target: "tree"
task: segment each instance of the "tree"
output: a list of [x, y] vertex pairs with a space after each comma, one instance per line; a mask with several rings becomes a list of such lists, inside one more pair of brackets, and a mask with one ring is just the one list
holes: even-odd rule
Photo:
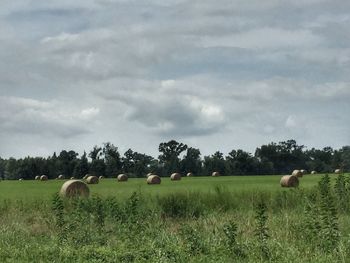
[[224, 154], [219, 151], [216, 151], [213, 155], [204, 157], [204, 173], [208, 175], [215, 171], [220, 173], [221, 175], [225, 175], [225, 161], [223, 155]]
[[6, 160], [5, 160], [0, 157], [0, 180], [5, 178], [5, 174]]
[[332, 166], [334, 150], [330, 147], [325, 147], [321, 150], [313, 148], [312, 149], [305, 152], [305, 153], [307, 160], [307, 166], [310, 171], [314, 170], [320, 172], [330, 172], [333, 170]]
[[101, 158], [103, 153], [102, 150], [102, 148], [97, 146], [94, 146], [93, 150], [89, 153], [89, 156], [92, 160], [89, 169], [90, 173], [96, 175], [104, 176], [105, 174], [105, 166], [104, 159]]
[[59, 166], [59, 161], [57, 157], [56, 153], [55, 151], [51, 158], [50, 156], [47, 160], [48, 172], [48, 176], [51, 178], [56, 177], [58, 176]]
[[239, 149], [240, 150], [232, 150], [228, 155], [226, 158], [227, 164], [229, 170], [228, 174], [241, 175], [250, 175], [255, 174], [257, 173], [258, 165], [258, 160], [249, 153]]
[[89, 165], [86, 152], [84, 150], [84, 154], [81, 157], [76, 164], [74, 169], [73, 176], [77, 178], [81, 178], [87, 174], [89, 173]]
[[298, 146], [295, 140], [288, 140], [286, 141], [282, 141], [277, 144], [273, 142], [267, 145], [263, 145], [255, 150], [255, 156], [261, 164], [259, 170], [262, 168], [265, 169], [271, 166], [271, 173], [276, 174], [286, 174], [290, 173], [293, 169], [300, 169], [306, 166], [307, 159], [303, 150], [304, 145]]
[[157, 172], [157, 169], [158, 165], [154, 163], [156, 160], [152, 157], [147, 155], [132, 151], [133, 150], [129, 149], [124, 153], [124, 157], [122, 158], [123, 162], [123, 168], [124, 172], [130, 173], [133, 175], [137, 177], [142, 177], [149, 172]]
[[78, 155], [79, 154], [74, 151], [68, 151], [65, 150], [61, 151], [57, 159], [58, 159], [58, 173], [69, 177], [73, 175], [74, 168], [77, 162], [77, 157]]
[[163, 174], [169, 174], [173, 172], [178, 171], [180, 168], [180, 161], [179, 157], [181, 153], [187, 149], [187, 145], [182, 143], [180, 143], [174, 140], [172, 140], [164, 143], [160, 143], [159, 148], [159, 152], [163, 153], [159, 156], [159, 158], [160, 164], [163, 165]]
[[202, 163], [200, 156], [201, 156], [200, 150], [195, 148], [189, 147], [187, 150], [186, 154], [183, 158], [181, 163], [182, 169], [183, 172], [188, 173], [186, 172], [191, 172], [198, 175], [199, 174], [201, 173]]
[[341, 168], [345, 170], [346, 171], [350, 171], [350, 146], [345, 146], [340, 150], [341, 154]]
[[104, 142], [103, 152], [105, 163], [105, 175], [108, 177], [112, 177], [113, 175], [117, 175], [118, 172], [121, 172], [122, 164], [119, 152], [118, 153], [118, 148], [109, 142], [105, 143]]

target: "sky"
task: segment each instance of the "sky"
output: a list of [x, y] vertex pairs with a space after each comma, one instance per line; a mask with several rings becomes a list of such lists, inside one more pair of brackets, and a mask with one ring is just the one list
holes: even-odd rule
[[219, 150], [226, 153], [234, 149], [241, 149], [254, 153], [255, 148], [267, 143], [293, 139], [309, 148], [330, 146], [336, 148], [350, 144], [350, 1], [340, 0], [250, 0], [172, 0], [56, 0], [1, 0], [0, 11], [0, 157], [47, 156], [65, 149], [81, 153], [105, 142], [112, 142], [123, 154], [128, 148], [157, 157], [159, 143], [174, 139], [201, 150], [203, 156]]

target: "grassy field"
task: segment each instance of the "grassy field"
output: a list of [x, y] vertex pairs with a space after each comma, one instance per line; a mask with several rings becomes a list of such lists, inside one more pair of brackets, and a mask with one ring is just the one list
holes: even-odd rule
[[[160, 195], [179, 192], [197, 192], [212, 193], [216, 187], [224, 187], [226, 191], [235, 192], [267, 191], [268, 192], [285, 191], [286, 189], [281, 188], [279, 184], [281, 176], [224, 176], [220, 177], [186, 177], [179, 181], [171, 181], [170, 178], [162, 178], [162, 185], [147, 185], [145, 178], [132, 178], [125, 182], [119, 182], [115, 179], [102, 179], [98, 185], [89, 185], [90, 190], [92, 195], [125, 197], [130, 196], [132, 192], [137, 191], [147, 195]], [[64, 181], [60, 180], [38, 181], [29, 180], [25, 181], [4, 181], [0, 182], [0, 199], [12, 199], [33, 200], [37, 199], [44, 200], [50, 199], [55, 192], [58, 192]], [[316, 185], [322, 175], [308, 175], [300, 180], [300, 188], [309, 188]]]
[[350, 175], [306, 175], [300, 181], [300, 187], [296, 189], [281, 188], [279, 184], [280, 176], [254, 176], [200, 177], [185, 178], [175, 183], [168, 178], [162, 178], [162, 185], [147, 185], [144, 179], [131, 179], [127, 182], [119, 183], [114, 179], [104, 179], [97, 185], [89, 185], [91, 197], [87, 199], [65, 200], [56, 195], [64, 181], [50, 180], [46, 182], [34, 181], [0, 181], [0, 262], [162, 262], [333, 262], [349, 262], [350, 250]]

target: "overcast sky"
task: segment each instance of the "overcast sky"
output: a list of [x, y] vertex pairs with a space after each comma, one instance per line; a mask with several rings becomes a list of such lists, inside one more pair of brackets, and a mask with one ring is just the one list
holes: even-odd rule
[[159, 142], [175, 139], [202, 150], [202, 154], [210, 154], [218, 150], [226, 152], [239, 148], [252, 152], [259, 145], [294, 138], [300, 144], [320, 148], [326, 146], [339, 147], [350, 144], [350, 1], [344, 0], [219, 0], [147, 0], [73, 0], [1, 0], [0, 7], [0, 157], [45, 156], [64, 149], [81, 152], [108, 141], [118, 146], [122, 153], [129, 148], [157, 156]]

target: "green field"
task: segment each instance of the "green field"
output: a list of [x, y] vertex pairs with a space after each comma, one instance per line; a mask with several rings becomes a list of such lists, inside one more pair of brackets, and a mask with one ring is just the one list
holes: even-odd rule
[[[171, 181], [170, 178], [162, 178], [162, 183], [159, 185], [146, 185], [146, 178], [132, 178], [125, 182], [119, 182], [115, 179], [102, 179], [98, 185], [89, 185], [90, 190], [92, 195], [109, 196], [115, 196], [124, 198], [131, 195], [135, 190], [146, 195], [160, 195], [179, 192], [193, 192], [212, 193], [216, 187], [224, 187], [226, 191], [235, 192], [240, 192], [263, 191], [268, 192], [285, 191], [286, 189], [280, 187], [279, 183], [281, 176], [223, 176], [221, 177], [186, 177], [179, 181]], [[62, 180], [36, 181], [32, 180], [22, 181], [8, 181], [0, 182], [0, 199], [19, 199], [32, 200], [36, 199], [45, 200], [51, 198], [54, 193], [58, 192], [64, 181]], [[309, 188], [316, 185], [321, 175], [306, 175], [300, 181], [300, 188]]]
[[89, 185], [91, 196], [87, 199], [65, 200], [56, 195], [64, 181], [56, 180], [42, 181], [0, 181], [0, 262], [162, 262], [333, 262], [349, 262], [350, 252], [350, 175], [307, 175], [300, 179], [300, 187], [295, 189], [283, 188], [279, 186], [280, 176], [245, 176], [199, 177], [184, 178], [180, 181], [172, 181], [168, 178], [162, 178], [161, 185], [147, 185], [145, 179], [131, 179], [127, 182], [120, 183], [115, 179], [102, 179], [98, 185]]

